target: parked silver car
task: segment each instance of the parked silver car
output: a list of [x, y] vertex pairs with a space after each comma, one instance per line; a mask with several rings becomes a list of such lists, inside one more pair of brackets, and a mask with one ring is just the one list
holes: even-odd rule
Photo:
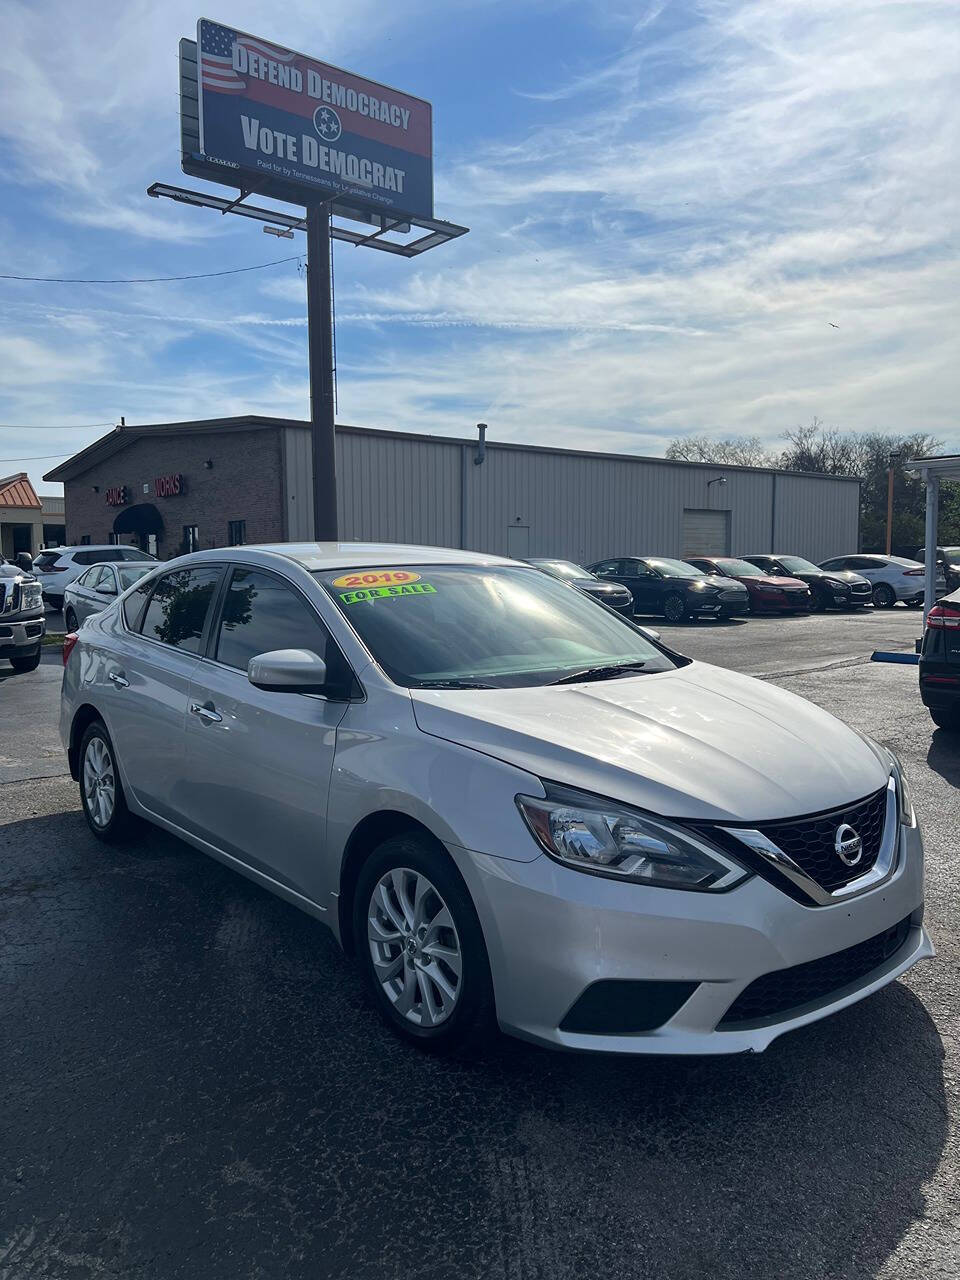
[[50, 548], [39, 553], [33, 562], [33, 573], [42, 585], [44, 601], [49, 607], [59, 610], [63, 608], [66, 587], [77, 580], [91, 565], [108, 562], [115, 563], [149, 561], [156, 563], [156, 558], [148, 553], [130, 546], [81, 544], [74, 546]]
[[66, 648], [60, 729], [90, 828], [101, 840], [119, 837], [132, 817], [147, 818], [317, 917], [358, 960], [375, 1005], [398, 1034], [435, 1052], [464, 1046], [493, 1025], [548, 1046], [630, 1053], [721, 1053], [763, 1049], [777, 1036], [852, 1003], [885, 985], [933, 951], [923, 927], [923, 847], [904, 774], [894, 755], [810, 703], [773, 685], [681, 657], [574, 588], [525, 564], [464, 551], [354, 544], [308, 544], [201, 551], [159, 567], [86, 624]]
[[[875, 554], [859, 554], [836, 557], [822, 562], [820, 567], [827, 571], [852, 570], [871, 582], [873, 605], [878, 608], [890, 608], [899, 600], [913, 607], [922, 606], [924, 594], [925, 569], [922, 563], [901, 557]], [[947, 587], [942, 567], [938, 566], [936, 580], [936, 596], [945, 594]]]
[[64, 619], [67, 631], [74, 631], [90, 616], [101, 611], [114, 599], [156, 567], [157, 562], [152, 560], [140, 562], [126, 561], [94, 565], [64, 589]]

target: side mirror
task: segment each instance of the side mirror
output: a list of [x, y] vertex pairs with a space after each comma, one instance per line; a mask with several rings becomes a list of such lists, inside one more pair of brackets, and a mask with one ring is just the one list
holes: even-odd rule
[[643, 635], [655, 642], [662, 642], [661, 633], [655, 629], [644, 626], [639, 626], [638, 628]]
[[325, 662], [315, 652], [304, 649], [286, 649], [265, 652], [250, 659], [248, 665], [248, 678], [251, 684], [266, 691], [300, 693], [323, 693], [327, 691], [327, 670]]

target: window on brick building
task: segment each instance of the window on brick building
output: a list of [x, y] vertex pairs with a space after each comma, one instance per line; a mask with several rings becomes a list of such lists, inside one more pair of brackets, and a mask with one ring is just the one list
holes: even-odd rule
[[88, 533], [80, 536], [80, 545], [90, 545], [91, 541], [91, 537]]
[[200, 550], [200, 546], [199, 529], [197, 525], [183, 525], [183, 540], [182, 545], [184, 554]]
[[245, 544], [246, 540], [246, 523], [244, 519], [229, 521], [228, 530], [228, 545], [233, 546], [240, 546]]

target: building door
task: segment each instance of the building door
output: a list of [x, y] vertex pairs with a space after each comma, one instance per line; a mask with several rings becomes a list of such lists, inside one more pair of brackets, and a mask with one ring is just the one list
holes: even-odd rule
[[689, 556], [728, 556], [730, 552], [730, 512], [726, 510], [685, 509], [683, 513], [681, 544], [681, 556], [685, 558]]
[[132, 534], [140, 550], [155, 556], [157, 552], [158, 538], [162, 537], [164, 530], [163, 518], [153, 504], [143, 503], [124, 508], [114, 521], [113, 530], [117, 542], [126, 541]]
[[529, 555], [530, 525], [520, 525], [514, 524], [507, 527], [507, 554], [509, 558], [520, 560], [526, 559]]

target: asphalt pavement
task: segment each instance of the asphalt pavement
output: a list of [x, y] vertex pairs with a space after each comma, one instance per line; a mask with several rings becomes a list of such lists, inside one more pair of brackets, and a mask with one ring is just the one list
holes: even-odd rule
[[912, 1280], [960, 1273], [957, 1118], [960, 1061], [956, 871], [960, 742], [933, 727], [918, 699], [915, 667], [869, 663], [874, 648], [912, 649], [920, 617], [900, 611], [660, 629], [668, 641], [694, 656], [774, 679], [895, 747], [904, 759], [928, 847], [928, 921], [939, 956], [849, 1011], [779, 1039], [765, 1054], [725, 1059], [615, 1059], [555, 1054], [503, 1038], [471, 1064], [430, 1060], [394, 1040], [365, 1002], [357, 976], [321, 925], [167, 835], [148, 829], [125, 847], [105, 849], [89, 837], [55, 737], [60, 657], [48, 651], [38, 671], [0, 682], [0, 1280], [76, 1280], [104, 1276], [144, 1280], [389, 1280], [748, 1277]]

